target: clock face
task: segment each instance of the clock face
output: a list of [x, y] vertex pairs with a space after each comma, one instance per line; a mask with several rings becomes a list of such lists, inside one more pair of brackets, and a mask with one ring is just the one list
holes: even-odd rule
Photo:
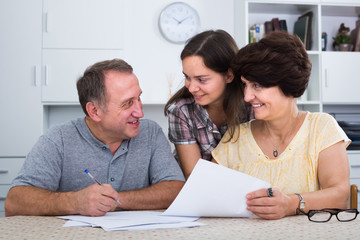
[[164, 8], [160, 15], [159, 22], [159, 27], [162, 34], [165, 38], [171, 42], [176, 43], [183, 43], [197, 33], [200, 24], [199, 19], [198, 13], [192, 7], [185, 3], [181, 2], [176, 2], [171, 4]]

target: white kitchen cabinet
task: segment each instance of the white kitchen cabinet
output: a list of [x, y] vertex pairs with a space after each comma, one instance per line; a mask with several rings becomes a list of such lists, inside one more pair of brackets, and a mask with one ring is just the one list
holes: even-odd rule
[[0, 139], [0, 157], [9, 156], [25, 156], [29, 151], [38, 138], [42, 131], [41, 79], [41, 64], [42, 0], [18, 0], [6, 1], [0, 0], [0, 80], [1, 84], [0, 91], [1, 113], [0, 124], [1, 128]]
[[117, 0], [44, 0], [43, 15], [44, 22], [43, 44], [44, 48], [97, 49], [119, 49], [123, 48], [123, 31], [124, 17], [123, 0]]
[[78, 103], [78, 96], [76, 86], [76, 82], [80, 76], [82, 76], [87, 67], [99, 61], [117, 58], [122, 58], [122, 50], [82, 50], [64, 49], [60, 50], [54, 49], [43, 49], [43, 62], [44, 70], [43, 75], [42, 98], [42, 102], [45, 104], [57, 102], [66, 103]]
[[43, 38], [42, 45], [43, 49], [42, 53], [43, 61], [42, 84], [42, 99], [43, 104], [62, 103], [78, 103], [78, 98], [76, 84], [77, 79], [81, 76], [87, 67], [99, 61], [117, 58], [122, 58], [122, 54], [124, 30], [124, 12], [122, 0], [65, 0], [61, 1], [53, 0], [43, 0]]
[[10, 185], [0, 185], [0, 217], [5, 217], [5, 211], [4, 207], [6, 196], [10, 188]]
[[322, 95], [323, 97], [322, 101], [325, 103], [340, 103], [347, 104], [360, 103], [360, 66], [360, 52], [322, 52], [322, 63], [323, 75], [322, 87], [323, 91]]

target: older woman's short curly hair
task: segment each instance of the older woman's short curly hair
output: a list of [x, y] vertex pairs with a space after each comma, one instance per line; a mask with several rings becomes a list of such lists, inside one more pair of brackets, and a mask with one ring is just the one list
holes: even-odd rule
[[297, 36], [282, 32], [271, 32], [258, 42], [249, 44], [241, 49], [239, 51], [231, 63], [231, 67], [234, 72], [236, 78], [240, 79], [242, 75], [246, 80], [257, 83], [265, 87], [279, 86], [279, 87], [286, 96], [296, 98], [301, 96], [307, 88], [311, 72], [312, 65], [304, 46], [302, 42]]

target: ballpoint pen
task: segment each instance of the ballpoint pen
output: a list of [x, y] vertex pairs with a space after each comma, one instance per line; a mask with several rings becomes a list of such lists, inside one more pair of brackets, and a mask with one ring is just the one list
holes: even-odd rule
[[[91, 174], [90, 173], [86, 168], [84, 171], [95, 183], [96, 183], [101, 186], [102, 184]], [[118, 200], [116, 200], [117, 203], [121, 205], [121, 202]]]

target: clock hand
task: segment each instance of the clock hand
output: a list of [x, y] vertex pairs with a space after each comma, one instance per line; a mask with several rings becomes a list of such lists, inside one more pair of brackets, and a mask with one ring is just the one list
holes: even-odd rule
[[173, 19], [179, 24], [181, 24], [181, 21], [177, 20], [174, 16]]
[[190, 17], [188, 16], [186, 17], [177, 23], [180, 24], [184, 21]]

